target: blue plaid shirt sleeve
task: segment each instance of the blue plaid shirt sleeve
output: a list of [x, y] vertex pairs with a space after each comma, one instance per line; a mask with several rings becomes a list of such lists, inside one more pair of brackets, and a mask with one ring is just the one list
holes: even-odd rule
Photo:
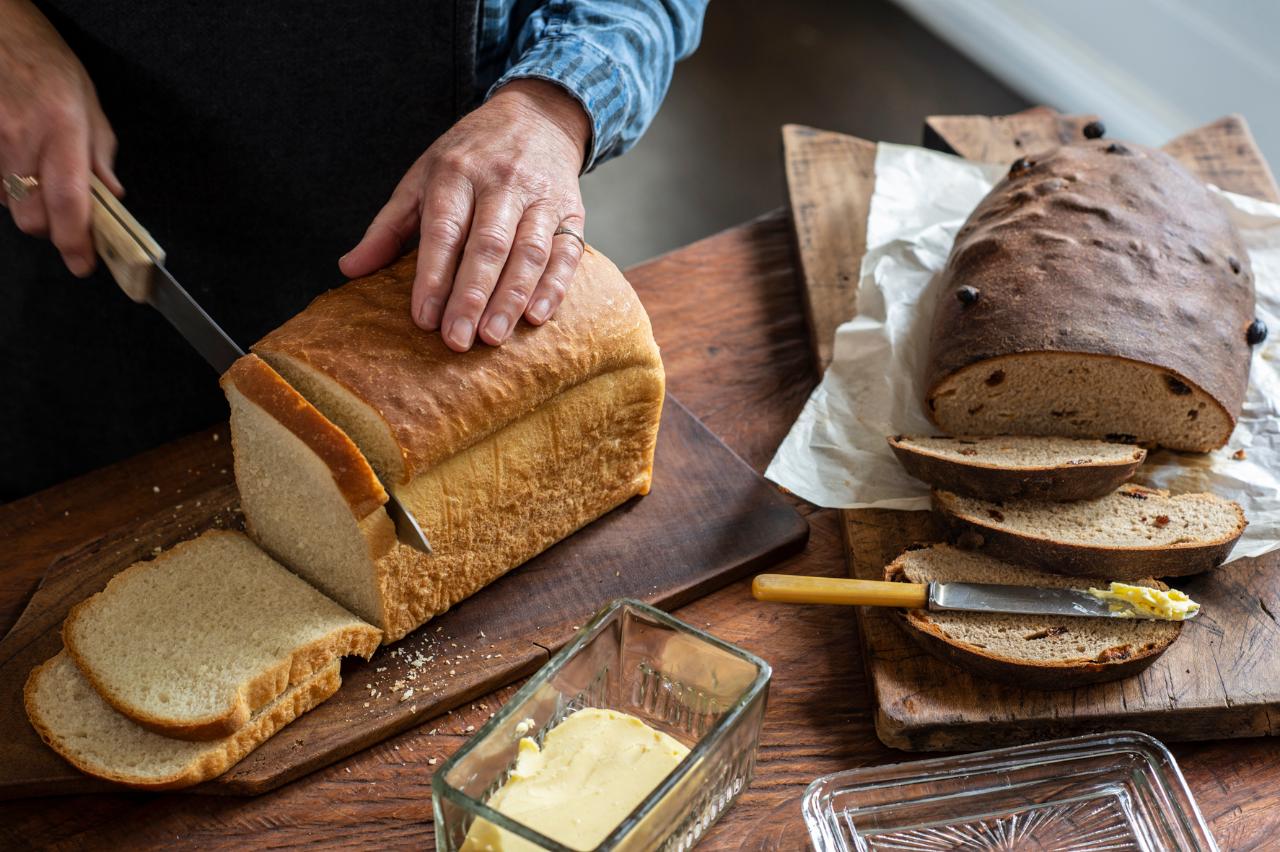
[[591, 122], [593, 132], [584, 172], [632, 147], [651, 123], [669, 87], [675, 62], [690, 55], [698, 45], [707, 0], [548, 0], [542, 3], [517, 0], [482, 0], [477, 57], [479, 80], [488, 86], [488, 95], [513, 78], [538, 78], [558, 84], [581, 103]]

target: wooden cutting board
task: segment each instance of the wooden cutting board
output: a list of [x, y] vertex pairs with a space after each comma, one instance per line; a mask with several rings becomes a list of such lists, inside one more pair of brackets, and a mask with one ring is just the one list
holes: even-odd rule
[[[325, 703], [281, 731], [221, 778], [197, 788], [199, 792], [244, 794], [265, 792], [533, 672], [605, 603], [620, 596], [636, 598], [672, 609], [803, 548], [809, 525], [788, 502], [673, 398], [666, 398], [655, 461], [654, 487], [647, 497], [633, 499], [392, 646], [381, 648], [370, 661], [346, 660], [341, 690]], [[20, 618], [0, 645], [0, 798], [115, 789], [79, 773], [44, 746], [26, 720], [20, 695], [30, 669], [60, 650], [59, 627], [70, 606], [101, 589], [114, 574], [135, 561], [211, 527], [239, 525], [225, 425], [206, 438], [223, 448], [219, 458], [154, 486], [169, 497], [163, 508], [136, 524], [122, 524], [83, 547], [66, 553], [51, 567]]]
[[[863, 607], [858, 613], [866, 664], [877, 706], [876, 732], [887, 745], [910, 750], [970, 750], [1101, 730], [1138, 729], [1171, 741], [1280, 734], [1280, 553], [1259, 559], [1237, 561], [1219, 571], [1177, 583], [1204, 605], [1204, 615], [1188, 625], [1179, 641], [1143, 675], [1123, 681], [1063, 692], [1023, 690], [973, 677], [920, 651], [901, 632], [890, 612]], [[815, 351], [821, 369], [829, 363], [835, 327], [856, 314], [856, 291], [865, 244], [866, 219], [874, 184], [875, 144], [851, 136], [797, 126], [783, 128], [784, 156]], [[1005, 117], [964, 116], [932, 117], [926, 122], [925, 144], [972, 159], [1004, 163], [1077, 137], [1092, 116], [1066, 116], [1041, 108]], [[1163, 147], [1197, 174], [1227, 190], [1278, 202], [1280, 192], [1243, 119], [1232, 115], [1179, 137]], [[883, 566], [911, 543], [939, 538], [929, 512], [858, 510], [841, 512], [850, 576], [881, 580]]]

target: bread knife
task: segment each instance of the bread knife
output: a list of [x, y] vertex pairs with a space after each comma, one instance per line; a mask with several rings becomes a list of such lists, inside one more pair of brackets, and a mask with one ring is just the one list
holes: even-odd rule
[[[892, 607], [936, 611], [962, 611], [1061, 616], [1158, 619], [1156, 616], [1123, 606], [1112, 607], [1120, 602], [1098, 599], [1087, 590], [957, 582], [943, 583], [916, 583], [768, 574], [754, 578], [752, 592], [757, 600], [780, 602]], [[1195, 618], [1201, 610], [1197, 609], [1186, 615], [1184, 620]]]
[[[133, 301], [150, 305], [159, 311], [220, 375], [245, 353], [215, 322], [165, 268], [165, 251], [110, 191], [95, 177], [91, 177], [91, 226], [96, 250], [119, 286]], [[431, 556], [432, 548], [420, 525], [389, 488], [384, 485], [388, 498], [386, 509], [394, 523], [398, 541]]]

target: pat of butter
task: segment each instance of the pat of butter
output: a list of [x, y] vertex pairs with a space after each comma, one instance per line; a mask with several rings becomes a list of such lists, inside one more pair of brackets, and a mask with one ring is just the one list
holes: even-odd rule
[[[688, 748], [665, 733], [654, 730], [634, 716], [606, 709], [584, 708], [567, 717], [547, 733], [541, 750], [533, 740], [525, 737], [519, 743], [517, 761], [506, 782], [486, 803], [498, 812], [572, 849], [593, 850], [688, 754]], [[520, 852], [539, 848], [485, 820], [477, 820], [466, 836], [461, 852]]]
[[1098, 599], [1110, 602], [1110, 610], [1117, 613], [1140, 614], [1164, 620], [1184, 620], [1199, 611], [1200, 605], [1192, 600], [1183, 592], [1171, 589], [1167, 591], [1115, 582], [1111, 582], [1108, 590], [1090, 588], [1089, 593]]

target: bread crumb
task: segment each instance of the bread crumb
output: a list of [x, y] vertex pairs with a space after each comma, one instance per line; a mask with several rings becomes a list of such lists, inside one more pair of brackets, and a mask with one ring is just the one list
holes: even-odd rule
[[433, 766], [437, 764], [438, 760], [438, 759], [433, 757], [428, 760], [428, 764]]
[[158, 493], [161, 491], [160, 490], [159, 486], [157, 486], [153, 485], [153, 493]]
[[1242, 447], [1232, 454], [1232, 458], [1236, 460], [1246, 460], [1246, 452]]
[[414, 690], [411, 686], [410, 688], [406, 689], [402, 695], [400, 701], [403, 702], [408, 700], [412, 698], [414, 694]]
[[464, 729], [466, 733], [470, 733], [475, 731], [475, 725], [469, 725]]

